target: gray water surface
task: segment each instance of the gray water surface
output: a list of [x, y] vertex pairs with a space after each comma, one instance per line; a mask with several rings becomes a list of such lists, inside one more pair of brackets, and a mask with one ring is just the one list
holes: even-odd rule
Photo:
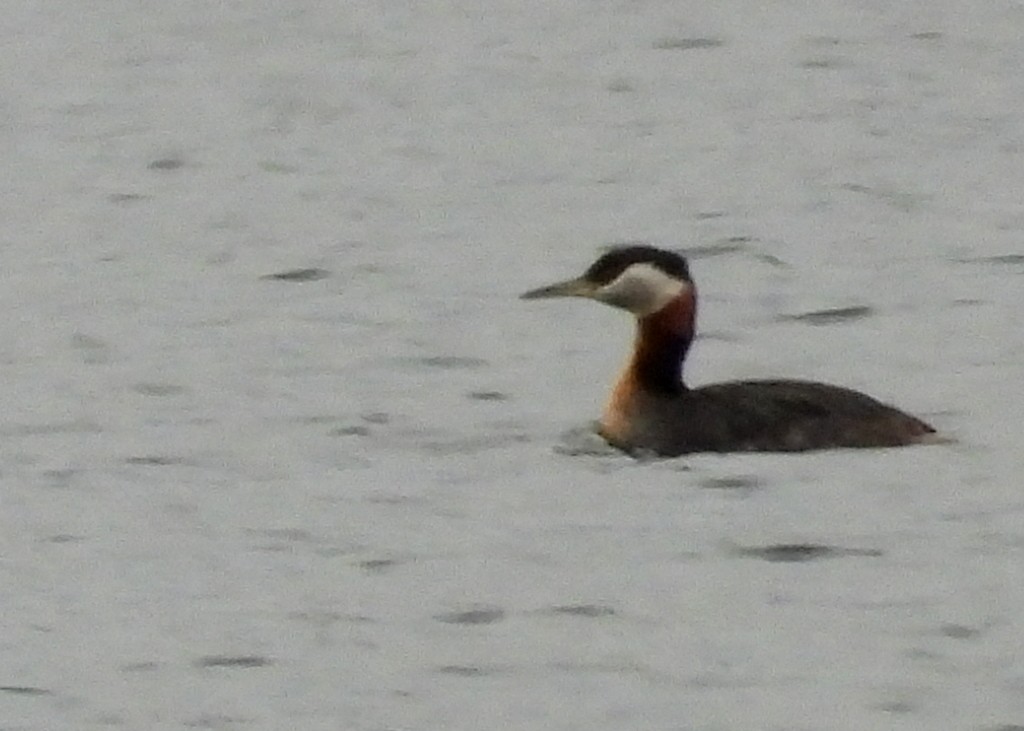
[[[1017, 3], [740, 3], [736, 2], [114, 3], [80, 7], [52, 1], [7, 7], [0, 30], [3, 191], [0, 474], [0, 729], [343, 729], [357, 731], [529, 729], [1005, 730], [1024, 726], [1024, 492], [1021, 457], [1024, 367], [1024, 9]], [[690, 382], [777, 376], [821, 379], [864, 390], [926, 418], [956, 442], [915, 449], [637, 461], [578, 442], [626, 354], [632, 325], [624, 315], [586, 302], [520, 303], [519, 292], [581, 271], [607, 244], [640, 240], [689, 252], [701, 295], [701, 333], [686, 372]]]

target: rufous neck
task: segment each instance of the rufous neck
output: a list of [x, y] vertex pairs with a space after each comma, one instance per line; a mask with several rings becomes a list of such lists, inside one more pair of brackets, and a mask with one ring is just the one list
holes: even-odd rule
[[692, 288], [688, 288], [658, 312], [639, 318], [633, 356], [629, 367], [632, 377], [640, 388], [654, 393], [675, 394], [685, 390], [683, 379], [683, 364], [694, 335], [696, 310], [696, 295]]

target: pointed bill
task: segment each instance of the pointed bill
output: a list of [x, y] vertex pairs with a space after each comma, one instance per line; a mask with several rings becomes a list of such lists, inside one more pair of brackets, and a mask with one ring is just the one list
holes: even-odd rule
[[546, 286], [523, 293], [519, 298], [524, 299], [534, 299], [564, 297], [592, 297], [597, 288], [597, 285], [582, 278], [576, 278]]

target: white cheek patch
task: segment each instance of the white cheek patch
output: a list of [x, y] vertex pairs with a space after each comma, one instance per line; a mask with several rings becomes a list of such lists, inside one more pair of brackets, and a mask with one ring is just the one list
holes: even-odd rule
[[599, 289], [595, 294], [595, 298], [612, 305], [626, 309], [641, 317], [647, 316], [659, 311], [690, 287], [688, 283], [671, 277], [653, 265], [645, 263], [631, 264], [613, 281]]

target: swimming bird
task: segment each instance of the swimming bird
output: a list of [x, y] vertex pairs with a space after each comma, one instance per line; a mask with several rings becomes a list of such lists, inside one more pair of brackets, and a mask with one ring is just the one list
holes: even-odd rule
[[695, 334], [697, 292], [685, 257], [652, 246], [625, 246], [612, 249], [591, 265], [582, 276], [526, 292], [521, 298], [583, 297], [626, 310], [634, 315], [638, 324], [632, 356], [615, 384], [597, 430], [608, 443], [627, 452], [674, 456], [697, 452], [772, 451], [785, 452], [844, 447], [862, 448], [900, 446], [927, 441], [936, 431], [925, 422], [858, 391], [818, 382], [798, 380], [757, 380], [725, 382], [691, 389], [683, 381], [683, 364]]

